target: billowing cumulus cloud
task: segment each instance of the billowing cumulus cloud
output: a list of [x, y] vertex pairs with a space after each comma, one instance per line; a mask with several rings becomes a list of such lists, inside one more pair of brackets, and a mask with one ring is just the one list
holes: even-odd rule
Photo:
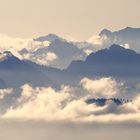
[[48, 61], [52, 61], [56, 59], [57, 59], [57, 55], [56, 54], [52, 52], [48, 52], [47, 55], [47, 59]]
[[99, 106], [95, 104], [88, 104], [84, 101], [87, 99], [94, 98], [100, 98], [105, 97], [109, 99], [116, 96], [120, 90], [120, 85], [115, 80], [110, 77], [92, 80], [87, 78], [82, 79], [80, 83], [85, 91], [86, 93], [82, 96], [77, 96], [77, 90], [73, 87], [62, 85], [59, 90], [51, 87], [38, 87], [34, 88], [30, 85], [26, 84], [21, 87], [21, 94], [11, 106], [9, 106], [1, 116], [1, 118], [6, 119], [32, 120], [36, 120], [52, 121], [65, 121], [82, 122], [105, 123], [131, 122], [136, 122], [136, 123], [140, 122], [140, 97], [139, 93], [132, 101], [125, 102], [124, 104], [120, 105], [115, 104], [112, 100], [108, 100], [104, 106]]
[[30, 86], [28, 85], [24, 85], [22, 88], [22, 90], [21, 97], [17, 99], [18, 103], [17, 107], [12, 107], [9, 109], [8, 109], [6, 113], [3, 117], [6, 118], [12, 118], [31, 119], [35, 119], [53, 120], [62, 119], [69, 117], [68, 113], [65, 113], [65, 111], [69, 111], [71, 110], [64, 109], [70, 101], [72, 99], [71, 90], [70, 88], [66, 86], [61, 88], [60, 91], [57, 91], [50, 87], [39, 87], [34, 89]]
[[[98, 108], [100, 111], [100, 107], [96, 107], [95, 105], [87, 105], [82, 98], [76, 99], [78, 98], [74, 98], [73, 89], [67, 86], [62, 86], [60, 90], [58, 91], [57, 91], [50, 87], [39, 87], [34, 89], [30, 86], [29, 85], [25, 85], [22, 87], [22, 91], [21, 96], [17, 101], [16, 106], [10, 107], [7, 111], [3, 116], [3, 118], [14, 118], [26, 120], [27, 119], [32, 120], [30, 119], [37, 120], [45, 120], [49, 121], [66, 120], [76, 120], [80, 118], [82, 119], [83, 118], [87, 116], [92, 112], [96, 111]], [[95, 111], [94, 109], [95, 107]]]
[[3, 34], [0, 34], [0, 51], [4, 51], [11, 50], [11, 49], [15, 51], [19, 51], [25, 48], [30, 51], [34, 51], [41, 47], [42, 45], [42, 47], [44, 46], [48, 46], [49, 44], [49, 42], [41, 42], [35, 41], [32, 39], [27, 39], [17, 38], [13, 38]]
[[58, 59], [58, 57], [55, 53], [51, 52], [47, 52], [49, 53], [45, 53], [41, 55], [38, 55], [34, 56], [34, 61], [38, 63], [38, 64], [45, 65], [49, 65], [49, 63], [57, 59]]
[[85, 90], [86, 89], [94, 98], [102, 98], [102, 97], [106, 98], [111, 97], [117, 94], [118, 92], [119, 86], [115, 80], [109, 77], [105, 78], [107, 77], [104, 78], [92, 80], [92, 79], [85, 78], [81, 80], [81, 84]]

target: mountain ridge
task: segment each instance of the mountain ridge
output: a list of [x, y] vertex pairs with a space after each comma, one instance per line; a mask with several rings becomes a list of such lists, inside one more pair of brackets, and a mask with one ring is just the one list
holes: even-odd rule
[[75, 72], [75, 71], [81, 73], [100, 75], [129, 75], [127, 74], [135, 75], [140, 74], [140, 54], [139, 54], [134, 51], [130, 49], [126, 49], [118, 45], [113, 44], [110, 48], [103, 49], [91, 54], [87, 57], [85, 61], [73, 61], [70, 65], [69, 64], [68, 71]]

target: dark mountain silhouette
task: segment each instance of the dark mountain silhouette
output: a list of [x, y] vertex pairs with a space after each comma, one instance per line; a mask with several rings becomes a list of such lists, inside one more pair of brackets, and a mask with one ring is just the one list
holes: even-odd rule
[[48, 85], [55, 86], [63, 84], [72, 84], [74, 85], [78, 83], [81, 78], [86, 77], [92, 78], [95, 77], [112, 76], [116, 78], [120, 78], [122, 79], [131, 77], [135, 79], [140, 79], [139, 77], [140, 73], [140, 54], [139, 54], [132, 50], [128, 49], [126, 49], [118, 45], [112, 45], [110, 48], [101, 50], [91, 54], [87, 57], [85, 61], [73, 61], [69, 66], [67, 69], [61, 70], [54, 68], [42, 66], [27, 60], [21, 60], [19, 59], [9, 52], [5, 52], [5, 53], [1, 55], [5, 57], [0, 57], [0, 84], [8, 87], [12, 86], [13, 87], [20, 86], [26, 83], [29, 83], [35, 86], [39, 85], [44, 86]]
[[102, 76], [138, 76], [140, 73], [140, 54], [138, 54], [134, 51], [129, 49], [126, 49], [118, 45], [113, 44], [109, 49], [104, 49], [91, 54], [92, 55], [89, 55], [85, 61], [73, 61], [69, 67], [68, 67], [67, 71], [71, 73], [78, 73], [82, 75], [89, 76], [97, 75]]
[[93, 99], [95, 98], [92, 99], [87, 99], [85, 102], [88, 104], [96, 104], [98, 106], [105, 106], [106, 105], [108, 101], [113, 101], [111, 102], [117, 105], [122, 105], [131, 101], [123, 99], [113, 98], [108, 98], [110, 99], [102, 98]]
[[[51, 79], [50, 77], [49, 79], [49, 73], [51, 76], [51, 72], [53, 76], [54, 71], [58, 71], [59, 73], [59, 70], [56, 70], [52, 68], [48, 68], [37, 64], [27, 60], [21, 60], [13, 55], [11, 52], [3, 52], [5, 53], [1, 53], [0, 66], [0, 80], [1, 88], [12, 87], [18, 87], [24, 84], [28, 83], [33, 85], [34, 86], [52, 85], [53, 83]], [[48, 76], [47, 74], [48, 72]]]
[[4, 70], [15, 71], [13, 70], [18, 71], [36, 71], [36, 69], [34, 67], [37, 65], [33, 63], [32, 64], [31, 66], [28, 62], [29, 61], [23, 60], [21, 60], [13, 55], [10, 51], [7, 51], [2, 54], [0, 55], [3, 55], [0, 62], [0, 70]]

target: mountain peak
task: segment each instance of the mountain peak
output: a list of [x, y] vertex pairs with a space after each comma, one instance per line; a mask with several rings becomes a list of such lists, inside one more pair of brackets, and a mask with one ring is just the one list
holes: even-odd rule
[[59, 38], [59, 36], [55, 34], [51, 33], [46, 36], [48, 37]]
[[137, 51], [131, 50], [133, 49], [126, 48], [122, 46], [115, 44], [114, 44], [110, 46], [108, 50], [109, 51], [115, 55], [116, 53], [118, 56], [122, 54], [122, 55], [126, 56], [124, 55], [128, 55], [131, 56], [129, 55], [133, 56], [137, 56], [139, 55], [135, 52]]
[[128, 27], [125, 28], [121, 30], [140, 30], [140, 28]]
[[103, 54], [101, 55], [107, 54], [105, 55], [109, 54], [107, 55], [112, 54], [112, 58], [113, 56], [114, 55], [119, 55], [117, 56], [123, 55], [124, 58], [126, 54], [127, 55], [133, 55], [134, 56], [138, 54], [133, 50], [129, 49], [127, 49], [119, 45], [115, 44], [112, 45], [108, 48], [100, 50], [93, 54]]
[[137, 28], [127, 27], [124, 29], [127, 30], [135, 29]]
[[47, 41], [52, 42], [56, 40], [63, 40], [63, 39], [55, 34], [50, 33], [50, 34], [36, 38], [36, 39], [33, 40], [41, 42]]
[[129, 33], [132, 34], [133, 33], [134, 34], [138, 34], [140, 32], [140, 28], [126, 27], [122, 29], [117, 31], [113, 31], [113, 32], [107, 29], [103, 29], [100, 33], [99, 36], [107, 35], [105, 36], [110, 37], [114, 35], [115, 33], [115, 36], [119, 34], [124, 34], [124, 36], [128, 35]]
[[104, 35], [109, 36], [113, 33], [111, 31], [107, 29], [103, 29], [100, 33], [99, 36], [103, 36]]
[[0, 62], [5, 61], [3, 60], [7, 60], [15, 56], [9, 51], [4, 51], [6, 52], [0, 53]]
[[119, 45], [115, 44], [114, 44], [110, 46], [109, 49], [110, 50], [116, 50], [114, 51], [121, 50], [125, 50], [125, 48]]
[[140, 74], [140, 54], [139, 54], [134, 51], [130, 49], [126, 49], [118, 45], [113, 44], [110, 48], [106, 48], [98, 51], [94, 53], [92, 53], [87, 57], [85, 61], [73, 61], [70, 65], [67, 70], [73, 72], [82, 74], [86, 77], [87, 76], [93, 76], [97, 75], [108, 76], [135, 76], [139, 74]]
[[3, 54], [4, 56], [9, 57], [13, 57], [14, 55], [9, 51], [4, 51]]

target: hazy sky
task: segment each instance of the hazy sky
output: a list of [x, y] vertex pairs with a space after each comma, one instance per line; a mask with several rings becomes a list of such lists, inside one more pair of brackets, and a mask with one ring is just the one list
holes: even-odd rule
[[76, 39], [86, 39], [92, 35], [97, 33], [104, 28], [108, 28], [112, 30], [116, 30], [127, 26], [140, 27], [140, 10], [139, 6], [140, 4], [140, 0], [0, 0], [0, 33], [4, 33], [14, 37], [22, 37], [26, 38], [29, 37], [33, 37], [50, 33], [55, 33], [65, 37], [72, 37]]

